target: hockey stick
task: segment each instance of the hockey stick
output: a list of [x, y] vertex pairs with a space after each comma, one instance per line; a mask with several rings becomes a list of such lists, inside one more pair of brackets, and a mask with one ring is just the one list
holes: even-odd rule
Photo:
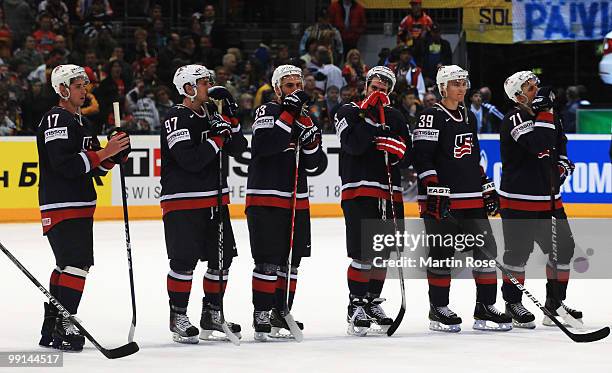
[[[223, 228], [224, 218], [224, 211], [222, 202], [223, 184], [223, 153], [222, 149], [219, 149], [219, 165], [218, 170], [219, 174], [217, 200], [217, 208], [219, 221], [218, 230], [218, 256], [219, 278], [219, 294], [220, 320], [222, 327], [222, 329], [226, 336], [234, 345], [239, 346], [240, 344], [239, 338], [231, 331], [225, 319], [224, 314], [223, 300], [224, 294], [223, 282], [224, 252], [224, 232]], [[222, 101], [210, 99], [216, 104], [219, 115], [222, 113]]]
[[101, 346], [85, 328], [81, 325], [79, 321], [64, 308], [56, 298], [52, 296], [42, 284], [18, 261], [2, 243], [0, 243], [0, 248], [4, 253], [45, 296], [49, 299], [50, 303], [57, 308], [59, 312], [64, 318], [68, 318], [80, 332], [84, 336], [105, 356], [110, 359], [114, 359], [124, 357], [135, 353], [139, 350], [139, 346], [134, 342], [130, 342], [127, 344], [114, 349], [107, 349]]
[[[132, 318], [128, 338], [128, 342], [133, 342], [136, 324], [136, 306], [135, 291], [133, 271], [131, 249], [131, 243], [129, 227], [129, 221], [127, 203], [127, 196], [125, 186], [125, 179], [124, 166], [121, 161], [119, 164], [122, 202], [125, 235], [127, 254], [131, 296], [132, 310]], [[120, 128], [120, 115], [119, 102], [113, 102], [114, 118], [116, 128]]]
[[[399, 277], [401, 292], [401, 306], [398, 314], [391, 325], [387, 330], [387, 335], [392, 336], [398, 328], [402, 321], [406, 310], [406, 300], [404, 278], [402, 266], [397, 266]], [[389, 194], [391, 207], [392, 217], [395, 232], [398, 232], [397, 217], [394, 202], [394, 195], [392, 179], [391, 166], [389, 160], [389, 156], [388, 152], [384, 152], [385, 161], [388, 183]], [[386, 126], [384, 108], [381, 104], [379, 107], [379, 115], [383, 126]], [[397, 245], [394, 246], [399, 260], [401, 257], [401, 252]]]
[[286, 268], [285, 299], [285, 308], [282, 315], [287, 324], [291, 333], [297, 342], [301, 342], [303, 339], [303, 334], [301, 330], [290, 313], [289, 306], [290, 287], [291, 275], [291, 266], [294, 242], [295, 223], [297, 196], [298, 179], [299, 173], [300, 143], [298, 139], [295, 146], [295, 161], [294, 184], [292, 193], [291, 212], [291, 220], [290, 237], [288, 257], [286, 263]]
[[556, 300], [561, 303], [557, 310], [557, 314], [569, 325], [577, 329], [583, 329], [583, 324], [567, 312], [564, 307], [560, 298], [559, 289], [557, 264], [558, 260], [557, 224], [557, 219], [555, 215], [556, 208], [555, 203], [555, 171], [556, 149], [553, 147], [550, 151], [549, 157], [550, 159], [550, 202], [551, 224], [551, 243], [552, 271], [554, 280], [553, 291]]

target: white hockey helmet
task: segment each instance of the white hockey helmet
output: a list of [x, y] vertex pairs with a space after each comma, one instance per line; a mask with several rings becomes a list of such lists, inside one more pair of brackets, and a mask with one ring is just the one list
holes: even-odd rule
[[279, 65], [274, 71], [271, 79], [272, 87], [275, 91], [277, 87], [280, 89], [282, 79], [288, 76], [294, 75], [298, 75], [303, 84], [303, 76], [302, 71], [299, 67], [292, 65]]
[[520, 71], [513, 74], [505, 80], [504, 85], [504, 89], [507, 96], [510, 99], [514, 102], [518, 103], [518, 96], [523, 95], [523, 85], [530, 80], [534, 79], [537, 86], [539, 84], [539, 80], [533, 72], [529, 71]]
[[[202, 65], [192, 64], [190, 65], [186, 65], [178, 68], [174, 75], [173, 82], [179, 94], [188, 97], [193, 100], [197, 95], [197, 81], [203, 78], [208, 79], [214, 85], [214, 81], [212, 72]], [[194, 94], [191, 96], [185, 91], [184, 87], [187, 83], [192, 86], [194, 90]]]
[[62, 99], [67, 100], [70, 96], [70, 92], [68, 89], [68, 96], [63, 96], [60, 90], [61, 84], [68, 88], [73, 80], [77, 78], [81, 78], [85, 80], [85, 84], [89, 84], [89, 79], [83, 67], [77, 65], [69, 64], [65, 65], [59, 65], [52, 70], [51, 77], [51, 83], [54, 90]]
[[447, 65], [439, 68], [436, 77], [436, 83], [438, 87], [439, 91], [442, 96], [445, 96], [444, 92], [446, 88], [449, 81], [460, 80], [466, 80], [467, 84], [467, 89], [470, 89], [469, 72], [457, 65]]
[[368, 85], [374, 77], [376, 77], [383, 81], [387, 82], [389, 88], [387, 93], [391, 93], [393, 90], [396, 83], [396, 79], [395, 75], [388, 67], [382, 66], [374, 66], [367, 72], [366, 77], [366, 84], [365, 88], [367, 92]]

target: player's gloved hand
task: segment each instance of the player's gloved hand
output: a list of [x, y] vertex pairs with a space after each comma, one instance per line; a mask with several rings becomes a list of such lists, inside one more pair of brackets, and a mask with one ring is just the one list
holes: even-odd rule
[[446, 218], [450, 215], [450, 188], [439, 185], [437, 182], [433, 181], [427, 183], [427, 194], [426, 207], [424, 214], [432, 217], [439, 221]]
[[216, 113], [210, 118], [210, 137], [216, 137], [221, 139], [225, 142], [231, 138], [231, 123], [227, 122], [220, 114]]
[[575, 166], [573, 162], [567, 158], [560, 158], [557, 163], [558, 168], [559, 170], [560, 180], [560, 184], [563, 184], [565, 182], [566, 178], [573, 174], [573, 172], [575, 168]]
[[539, 88], [534, 99], [532, 103], [532, 108], [535, 113], [544, 112], [550, 112], [553, 108], [554, 103], [555, 99], [555, 95], [550, 86], [546, 86], [548, 87], [543, 87]]
[[365, 118], [367, 117], [376, 123], [381, 123], [383, 118], [380, 118], [380, 112], [381, 108], [390, 104], [389, 97], [385, 93], [378, 91], [373, 92], [361, 102], [360, 106], [361, 116]]
[[295, 122], [292, 133], [292, 142], [299, 142], [301, 147], [306, 150], [310, 150], [314, 149], [321, 143], [322, 135], [321, 129], [314, 125], [311, 118], [307, 116], [300, 116]]
[[222, 86], [215, 86], [208, 89], [208, 97], [214, 100], [218, 100], [223, 102], [223, 106], [222, 113], [227, 116], [232, 117], [236, 116], [238, 109], [238, 105], [228, 89]]
[[493, 216], [497, 215], [500, 205], [499, 196], [495, 188], [494, 181], [489, 180], [485, 175], [482, 180], [482, 188], [484, 204], [486, 212], [489, 216]]
[[406, 151], [406, 144], [404, 140], [399, 136], [388, 135], [386, 136], [376, 136], [374, 141], [376, 149], [382, 151], [386, 152], [394, 156], [395, 158], [392, 163], [396, 163], [404, 158]]
[[296, 90], [296, 91], [288, 95], [283, 99], [282, 106], [282, 110], [287, 112], [296, 117], [300, 115], [302, 111], [303, 106], [308, 102], [310, 98], [307, 93], [302, 90]]
[[107, 159], [109, 159], [116, 164], [123, 164], [127, 162], [128, 156], [131, 150], [131, 147], [129, 135], [126, 128], [121, 127], [117, 128], [113, 128], [106, 137], [109, 141], [107, 144], [107, 148], [113, 148], [118, 145], [122, 150], [112, 156]]

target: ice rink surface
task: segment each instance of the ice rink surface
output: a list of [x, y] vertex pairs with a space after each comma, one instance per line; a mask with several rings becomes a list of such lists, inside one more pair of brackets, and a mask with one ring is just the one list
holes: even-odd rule
[[[379, 336], [355, 337], [346, 335], [346, 310], [348, 295], [346, 280], [347, 259], [344, 243], [344, 223], [342, 219], [313, 219], [312, 257], [302, 261], [293, 313], [295, 318], [305, 323], [304, 341], [254, 342], [252, 335], [251, 274], [252, 268], [246, 220], [233, 221], [239, 253], [232, 266], [225, 300], [226, 318], [243, 326], [242, 346], [237, 347], [227, 342], [201, 342], [197, 345], [182, 345], [172, 342], [168, 326], [168, 305], [166, 286], [168, 267], [161, 221], [137, 221], [130, 223], [137, 299], [138, 318], [135, 339], [142, 349], [137, 354], [118, 360], [107, 360], [88, 341], [82, 353], [64, 354], [64, 367], [47, 370], [67, 372], [236, 372], [384, 372], [388, 368], [398, 368], [405, 372], [435, 371], [440, 372], [612, 372], [612, 338], [589, 344], [576, 344], [556, 329], [541, 326], [541, 312], [526, 298], [523, 303], [536, 315], [538, 327], [532, 331], [516, 329], [507, 333], [476, 332], [471, 329], [475, 293], [473, 280], [454, 280], [451, 289], [451, 306], [463, 319], [463, 332], [453, 335], [428, 331], [427, 285], [425, 280], [406, 281], [408, 308], [404, 321], [394, 337]], [[131, 312], [123, 222], [96, 222], [95, 227], [95, 265], [90, 272], [78, 316], [93, 336], [108, 349], [127, 343]], [[0, 317], [0, 351], [49, 351], [37, 346], [42, 317], [44, 296], [4, 255], [0, 254], [0, 281], [3, 290]], [[46, 287], [54, 263], [52, 252], [39, 224], [2, 224], [0, 228], [0, 240]], [[584, 311], [586, 327], [597, 328], [610, 324], [612, 317], [611, 280], [572, 281], [568, 290], [568, 304]], [[200, 263], [195, 274], [188, 314], [193, 324], [199, 324], [204, 265]], [[400, 297], [398, 280], [388, 280], [384, 288], [385, 310], [394, 318], [399, 308]], [[526, 285], [538, 299], [544, 301], [544, 280], [530, 280]], [[503, 309], [500, 292], [497, 305]], [[0, 371], [15, 371], [0, 367]], [[42, 371], [39, 367], [27, 371]]]

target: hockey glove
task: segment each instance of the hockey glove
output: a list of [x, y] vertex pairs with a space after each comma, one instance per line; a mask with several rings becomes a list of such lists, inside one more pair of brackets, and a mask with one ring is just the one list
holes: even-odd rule
[[482, 190], [485, 209], [489, 216], [493, 216], [497, 215], [500, 205], [499, 196], [495, 188], [495, 183], [483, 176]]
[[396, 157], [395, 163], [402, 160], [405, 154], [406, 150], [406, 144], [400, 136], [396, 138], [391, 136], [377, 136], [374, 141], [376, 149], [382, 151], [392, 154]]
[[379, 118], [380, 114], [380, 106], [384, 107], [390, 104], [389, 97], [384, 93], [379, 91], [375, 91], [362, 101], [360, 105], [360, 116], [363, 118], [367, 117], [375, 123], [381, 123], [383, 119]]
[[223, 108], [222, 113], [227, 116], [232, 117], [236, 116], [238, 109], [238, 105], [233, 97], [229, 91], [225, 87], [221, 86], [215, 86], [208, 89], [208, 97], [214, 100], [218, 100], [223, 102]]
[[446, 218], [450, 215], [450, 189], [446, 187], [440, 186], [436, 183], [430, 183], [427, 187], [427, 192], [426, 209], [424, 214], [432, 217], [439, 221]]
[[[109, 158], [110, 160], [116, 164], [123, 164], [127, 162], [128, 156], [131, 151], [131, 143], [127, 148]], [[108, 140], [118, 135], [123, 134], [129, 139], [129, 134], [125, 128], [120, 127], [118, 128], [113, 128], [109, 133], [107, 137]]]
[[216, 113], [210, 118], [210, 137], [219, 137], [225, 141], [231, 138], [231, 123], [225, 120], [222, 116]]
[[322, 134], [321, 130], [315, 125], [310, 117], [306, 116], [300, 116], [295, 122], [292, 133], [292, 141], [294, 144], [297, 140], [304, 149], [309, 150], [315, 149], [321, 142]]
[[307, 93], [301, 90], [296, 90], [296, 91], [286, 96], [285, 97], [282, 102], [282, 110], [290, 113], [293, 117], [297, 117], [301, 114], [303, 106], [308, 102], [310, 98]]
[[534, 99], [532, 103], [532, 108], [535, 113], [543, 112], [547, 112], [552, 111], [555, 99], [555, 95], [553, 91], [552, 92], [552, 87], [543, 87], [539, 88]]
[[575, 165], [567, 158], [560, 158], [557, 163], [559, 171], [560, 179], [560, 184], [562, 185], [565, 181], [567, 177], [571, 176], [575, 168]]

